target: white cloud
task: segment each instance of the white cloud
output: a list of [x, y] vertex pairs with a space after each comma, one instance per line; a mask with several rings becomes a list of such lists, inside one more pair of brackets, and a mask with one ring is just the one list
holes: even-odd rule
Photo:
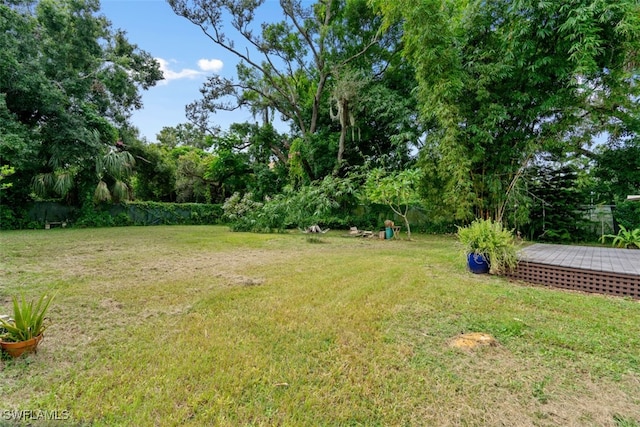
[[193, 79], [205, 74], [201, 71], [187, 68], [177, 71], [170, 69], [170, 65], [168, 61], [162, 58], [155, 58], [158, 62], [160, 66], [160, 69], [163, 73], [164, 79], [160, 84], [167, 84], [173, 80], [186, 79], [184, 78]]
[[198, 64], [199, 68], [204, 71], [211, 71], [216, 73], [220, 71], [223, 67], [223, 65], [224, 65], [222, 61], [218, 59], [199, 59]]

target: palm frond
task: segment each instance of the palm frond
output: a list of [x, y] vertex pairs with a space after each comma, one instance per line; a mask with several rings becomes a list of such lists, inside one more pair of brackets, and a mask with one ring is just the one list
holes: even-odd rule
[[117, 179], [125, 177], [131, 173], [135, 164], [135, 159], [129, 152], [125, 151], [119, 152], [111, 149], [99, 162], [97, 166], [99, 172], [100, 171], [105, 170], [108, 174]]
[[33, 191], [40, 197], [46, 197], [48, 190], [53, 187], [54, 181], [54, 173], [42, 173], [34, 176], [31, 183]]
[[113, 199], [117, 202], [125, 200], [129, 200], [129, 189], [127, 185], [123, 181], [117, 180], [115, 183], [113, 190]]
[[101, 180], [98, 184], [95, 190], [94, 195], [94, 202], [97, 203], [109, 201], [111, 200], [111, 194], [106, 183], [105, 182]]
[[65, 196], [73, 187], [73, 175], [71, 171], [66, 170], [54, 173], [54, 179], [53, 190], [60, 196]]

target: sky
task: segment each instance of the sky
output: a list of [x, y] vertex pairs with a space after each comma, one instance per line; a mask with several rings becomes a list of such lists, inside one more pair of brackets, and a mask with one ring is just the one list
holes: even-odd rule
[[[126, 31], [129, 42], [148, 52], [160, 63], [165, 79], [146, 91], [142, 92], [143, 108], [134, 112], [131, 121], [140, 130], [140, 134], [150, 142], [156, 141], [156, 135], [164, 126], [175, 126], [188, 121], [185, 115], [185, 106], [201, 97], [199, 90], [208, 75], [218, 74], [227, 77], [234, 77], [237, 59], [231, 54], [216, 45], [196, 26], [183, 17], [176, 15], [165, 0], [101, 0], [101, 13], [110, 20], [114, 29], [118, 28]], [[232, 123], [250, 121], [254, 120], [248, 111], [236, 111], [234, 112], [218, 112], [214, 117], [215, 122], [224, 130]], [[256, 20], [268, 20], [272, 17], [277, 17], [278, 0], [266, 0]]]

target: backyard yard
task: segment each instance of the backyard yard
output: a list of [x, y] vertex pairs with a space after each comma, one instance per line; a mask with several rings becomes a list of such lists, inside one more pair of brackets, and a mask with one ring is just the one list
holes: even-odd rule
[[[301, 425], [640, 426], [640, 303], [635, 300], [535, 287], [493, 276], [469, 274], [454, 237], [413, 234], [413, 241], [345, 237], [346, 232], [333, 231], [315, 238], [300, 233], [278, 234], [232, 233], [220, 226], [95, 228], [0, 232], [0, 314], [10, 314], [12, 295], [36, 298], [45, 292], [56, 294], [48, 313], [51, 322], [37, 354], [13, 360], [4, 355], [0, 361], [0, 425], [27, 410], [30, 417], [57, 415], [63, 419], [45, 424], [106, 426]], [[452, 339], [466, 331], [492, 334], [499, 344], [463, 351], [450, 346]]]

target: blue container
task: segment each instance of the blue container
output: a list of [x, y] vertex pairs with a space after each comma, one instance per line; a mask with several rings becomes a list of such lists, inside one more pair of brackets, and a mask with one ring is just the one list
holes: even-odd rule
[[468, 266], [470, 271], [475, 274], [485, 274], [489, 272], [489, 263], [487, 259], [481, 254], [469, 253], [467, 258], [468, 260]]
[[393, 229], [390, 227], [386, 227], [385, 229], [385, 233], [386, 239], [389, 239], [393, 238]]

